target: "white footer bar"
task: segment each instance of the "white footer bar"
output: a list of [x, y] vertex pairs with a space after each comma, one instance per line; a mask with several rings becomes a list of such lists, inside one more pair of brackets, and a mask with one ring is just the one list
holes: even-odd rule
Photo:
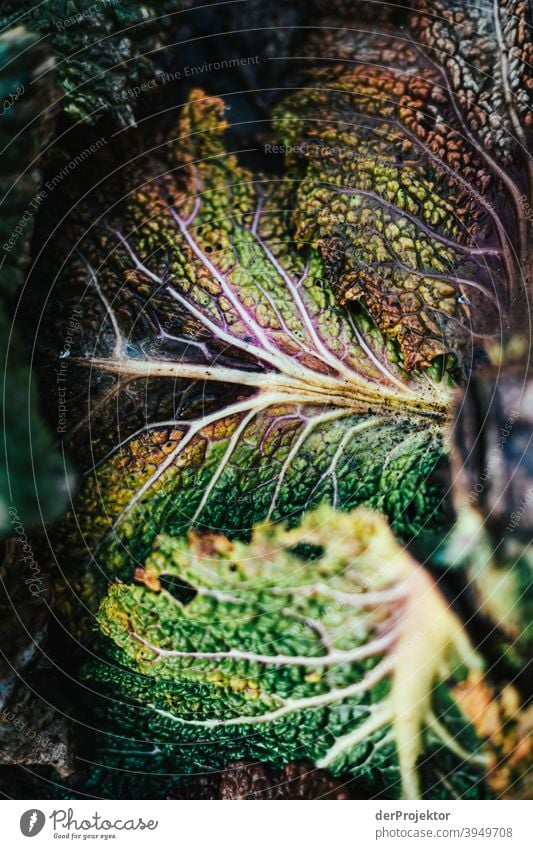
[[505, 849], [531, 849], [533, 845], [533, 801], [428, 802], [319, 801], [248, 802], [235, 806], [229, 802], [207, 801], [134, 800], [130, 801], [10, 801], [1, 802], [2, 846], [9, 848], [23, 846], [42, 847], [68, 845], [102, 846], [186, 849], [345, 849], [403, 849], [447, 849], [498, 847]]

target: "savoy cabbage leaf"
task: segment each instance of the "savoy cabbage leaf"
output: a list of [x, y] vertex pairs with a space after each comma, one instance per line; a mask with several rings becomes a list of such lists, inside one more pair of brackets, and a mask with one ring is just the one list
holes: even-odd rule
[[[506, 0], [494, 3], [426, 0], [415, 4], [410, 27], [376, 30], [337, 27], [330, 19], [307, 43], [302, 85], [275, 109], [275, 126], [289, 156], [289, 178], [295, 182], [292, 201], [296, 240], [320, 248], [333, 287], [342, 302], [363, 301], [380, 328], [398, 341], [407, 368], [431, 362], [436, 355], [452, 352], [467, 363], [473, 338], [480, 341], [503, 332], [527, 329], [532, 280], [531, 249], [531, 125], [532, 103], [530, 10], [523, 0]], [[324, 60], [317, 69], [316, 56]]]
[[[434, 528], [445, 523], [440, 491], [432, 476], [442, 454], [441, 440], [451, 389], [438, 364], [428, 371], [406, 374], [395, 341], [380, 333], [364, 310], [357, 314], [337, 303], [316, 250], [296, 251], [285, 232], [284, 187], [253, 177], [224, 146], [224, 103], [195, 91], [184, 109], [174, 145], [163, 162], [153, 159], [139, 171], [129, 164], [131, 186], [124, 201], [110, 207], [96, 222], [90, 205], [73, 231], [74, 243], [64, 274], [71, 283], [51, 308], [65, 315], [76, 302], [84, 312], [70, 366], [68, 408], [81, 409], [79, 421], [72, 421], [72, 444], [84, 452], [82, 433], [92, 426], [91, 462], [69, 531], [59, 539], [75, 552], [87, 546], [109, 572], [145, 555], [158, 532], [180, 533], [191, 524], [245, 536], [258, 521], [294, 519], [324, 499], [345, 510], [362, 503], [383, 509], [399, 532], [407, 536], [421, 530], [434, 512]], [[90, 392], [89, 414], [83, 407]]]
[[[530, 283], [527, 144], [529, 140], [526, 16], [524, 3], [474, 4], [473, 27], [455, 1], [444, 11], [438, 1], [425, 3], [407, 31], [322, 28], [301, 55], [315, 58], [305, 84], [281, 100], [273, 125], [286, 168], [259, 173], [250, 150], [233, 150], [223, 101], [194, 89], [173, 131], [163, 121], [154, 134], [123, 133], [92, 160], [98, 186], [85, 193], [81, 177], [61, 196], [73, 210], [59, 222], [46, 252], [51, 293], [39, 332], [47, 354], [57, 351], [57, 330], [76, 309], [80, 326], [61, 364], [67, 387], [65, 442], [84, 474], [79, 496], [56, 536], [56, 551], [69, 579], [58, 581], [59, 608], [77, 636], [101, 600], [95, 643], [101, 659], [85, 667], [84, 677], [101, 695], [93, 707], [101, 712], [101, 759], [116, 767], [210, 771], [240, 757], [267, 760], [276, 768], [299, 758], [363, 780], [372, 794], [450, 796], [483, 794], [486, 770], [525, 749], [520, 695], [509, 684], [499, 703], [461, 624], [430, 577], [397, 547], [373, 513], [334, 513], [361, 505], [380, 509], [403, 542], [440, 530], [447, 520], [441, 470], [451, 409], [451, 375], [467, 374], [487, 336], [528, 325], [527, 288]], [[508, 574], [505, 563], [491, 563], [475, 535], [465, 566], [489, 623], [516, 608], [528, 562]], [[490, 782], [497, 793], [512, 785], [515, 765], [505, 765]], [[509, 643], [523, 626], [522, 609], [501, 623]], [[481, 57], [499, 68], [492, 81], [468, 68]], [[494, 716], [507, 728], [514, 710], [516, 735], [510, 743]], [[491, 744], [481, 753], [474, 729]], [[490, 665], [492, 647], [481, 641]], [[517, 534], [512, 557], [522, 548]]]
[[[111, 585], [98, 613], [101, 659], [87, 665], [82, 677], [108, 698], [106, 710], [124, 739], [141, 731], [153, 745], [172, 745], [174, 767], [195, 771], [218, 768], [240, 756], [279, 764], [301, 757], [340, 774], [372, 779], [375, 793], [416, 798], [420, 793], [420, 766], [432, 786], [421, 788], [444, 796], [458, 794], [465, 771], [469, 776], [468, 794], [475, 793], [489, 761], [473, 731], [454, 701], [454, 687], [469, 675], [480, 676], [482, 666], [460, 621], [429, 576], [397, 543], [381, 516], [363, 508], [342, 514], [325, 505], [307, 514], [297, 530], [265, 525], [255, 530], [249, 545], [216, 534], [191, 532], [183, 538], [159, 537], [143, 568], [136, 569], [135, 583]], [[429, 768], [435, 752], [441, 767], [450, 756], [449, 774], [441, 778]]]

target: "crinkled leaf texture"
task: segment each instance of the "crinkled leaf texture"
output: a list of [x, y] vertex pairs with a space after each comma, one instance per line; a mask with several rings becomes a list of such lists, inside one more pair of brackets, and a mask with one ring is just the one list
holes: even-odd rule
[[[480, 663], [460, 622], [430, 578], [397, 543], [381, 516], [364, 508], [344, 514], [325, 505], [306, 514], [298, 530], [266, 525], [254, 531], [250, 544], [192, 531], [184, 538], [160, 537], [143, 568], [136, 571], [136, 585], [114, 584], [102, 602], [98, 616], [101, 633], [101, 659], [90, 663], [83, 676], [110, 698], [105, 707], [127, 740], [128, 730], [143, 734], [155, 745], [172, 743], [175, 765], [200, 770], [223, 766], [237, 757], [249, 757], [281, 764], [302, 756], [337, 773], [372, 778], [373, 792], [416, 799], [422, 790], [434, 797], [477, 793], [487, 760], [473, 731], [454, 703], [452, 687], [470, 672], [480, 672]], [[420, 766], [427, 786], [420, 787]], [[438, 769], [430, 768], [435, 755]]]
[[[133, 558], [144, 559], [157, 532], [180, 533], [191, 524], [245, 536], [258, 521], [294, 519], [325, 499], [343, 510], [364, 503], [381, 508], [404, 536], [419, 532], [430, 518], [437, 527], [441, 521], [440, 493], [431, 476], [441, 456], [441, 436], [449, 395], [446, 382], [420, 372], [408, 376], [400, 364], [396, 343], [380, 333], [365, 312], [352, 313], [337, 303], [317, 251], [294, 249], [283, 212], [285, 187], [255, 179], [224, 147], [223, 102], [196, 91], [183, 111], [174, 148], [164, 163], [152, 159], [139, 173], [131, 166], [131, 186], [126, 199], [94, 226], [94, 210], [82, 220], [68, 273], [72, 300], [83, 296], [84, 326], [97, 332], [79, 338], [78, 356], [71, 355], [71, 368], [79, 368], [80, 382], [69, 381], [69, 392], [80, 391], [85, 403], [89, 376], [91, 440], [94, 463], [79, 499], [74, 534], [61, 534], [61, 542], [79, 551], [81, 530], [84, 545], [98, 554], [107, 571], [131, 567]], [[75, 446], [82, 430], [77, 424], [73, 436]], [[74, 410], [79, 401], [73, 396], [67, 403]]]
[[297, 241], [320, 248], [333, 287], [341, 301], [364, 301], [379, 327], [398, 342], [407, 368], [433, 361], [434, 356], [452, 351], [462, 360], [466, 358], [473, 339], [528, 328], [528, 302], [531, 298], [531, 192], [533, 187], [531, 149], [531, 11], [523, 0], [472, 1], [456, 0], [423, 0], [415, 3], [410, 28], [373, 31], [363, 27], [341, 28], [326, 20], [304, 49], [306, 74], [297, 90], [279, 103], [274, 123], [289, 155], [289, 175], [295, 181], [291, 205]]
[[4, 0], [0, 13], [0, 24], [3, 30], [20, 22], [37, 33], [50, 44], [57, 62], [58, 75], [62, 90], [58, 102], [71, 118], [91, 124], [95, 123], [107, 112], [120, 127], [135, 125], [136, 104], [130, 88], [144, 84], [154, 78], [159, 49], [170, 36], [173, 21], [181, 8], [181, 3], [174, 0], [160, 0], [156, 3], [142, 3], [137, 0], [118, 0], [96, 3], [91, 0], [51, 0], [37, 4], [23, 0]]

